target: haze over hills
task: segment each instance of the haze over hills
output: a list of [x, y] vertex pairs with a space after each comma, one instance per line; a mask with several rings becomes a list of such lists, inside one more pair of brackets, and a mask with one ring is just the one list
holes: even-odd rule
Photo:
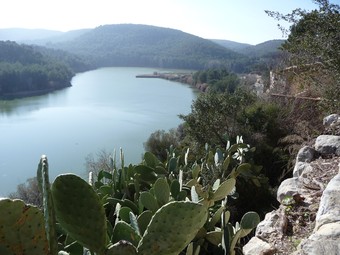
[[209, 39], [212, 41], [224, 47], [237, 52], [243, 49], [248, 47], [252, 47], [254, 45], [243, 43], [228, 40], [218, 39]]
[[10, 28], [6, 29], [0, 29], [0, 40], [6, 41], [7, 40], [19, 42], [32, 41], [41, 40], [52, 37], [59, 36], [63, 35], [63, 32], [59, 31], [42, 29], [33, 29], [13, 28]]
[[98, 27], [83, 34], [71, 41], [49, 45], [53, 47], [89, 57], [99, 66], [153, 66], [171, 68], [177, 68], [200, 69], [213, 65], [230, 65], [232, 61], [243, 57], [239, 54], [227, 49], [210, 41], [178, 30], [145, 25], [122, 24], [118, 25], [106, 25]]
[[222, 40], [212, 39], [212, 41], [222, 46], [226, 47], [226, 48], [245, 55], [253, 57], [259, 57], [274, 53], [276, 53], [280, 52], [280, 51], [279, 47], [286, 41], [284, 40], [275, 39], [277, 40], [271, 40], [255, 45], [240, 43], [227, 40]]
[[14, 40], [21, 43], [41, 45], [50, 48], [66, 51], [79, 56], [93, 67], [112, 66], [136, 66], [193, 69], [202, 69], [210, 67], [224, 66], [235, 72], [246, 72], [250, 70], [250, 66], [254, 64], [254, 58], [257, 58], [268, 53], [276, 52], [279, 40], [266, 42], [255, 46], [226, 40], [210, 40], [206, 39], [174, 29], [146, 25], [126, 24], [119, 24], [117, 25], [105, 25], [92, 29], [84, 29], [65, 32], [45, 30], [19, 29], [0, 29], [0, 39], [5, 40]]

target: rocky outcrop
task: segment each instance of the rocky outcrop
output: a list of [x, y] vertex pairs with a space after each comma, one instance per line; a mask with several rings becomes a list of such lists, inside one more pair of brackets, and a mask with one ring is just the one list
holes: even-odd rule
[[[293, 177], [282, 182], [277, 192], [277, 199], [281, 204], [279, 208], [267, 214], [265, 218], [257, 227], [255, 235], [244, 247], [243, 251], [245, 255], [268, 255], [272, 254], [319, 255], [340, 254], [340, 160], [340, 136], [334, 135], [322, 135], [316, 138], [314, 146], [306, 146], [301, 148], [296, 158], [296, 163], [293, 172]], [[333, 122], [323, 120], [329, 125]], [[333, 119], [338, 120], [335, 116]]]
[[340, 172], [330, 181], [322, 195], [318, 212], [316, 217], [316, 221], [315, 228], [313, 233], [310, 237], [305, 240], [303, 240], [294, 255], [324, 254], [331, 255], [336, 255], [340, 254]]

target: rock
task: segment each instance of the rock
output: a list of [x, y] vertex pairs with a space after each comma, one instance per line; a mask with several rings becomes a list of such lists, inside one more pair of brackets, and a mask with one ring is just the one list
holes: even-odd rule
[[313, 233], [309, 238], [302, 241], [298, 247], [298, 251], [293, 254], [296, 255], [312, 255], [316, 254], [321, 255], [336, 255], [340, 254], [340, 172], [330, 181], [323, 193], [320, 203], [318, 212], [316, 218], [316, 225], [314, 229]]
[[268, 213], [265, 215], [265, 219], [259, 223], [256, 229], [256, 231], [255, 236], [260, 238], [263, 239], [267, 239], [267, 240], [274, 235], [280, 236], [284, 236], [283, 235], [286, 230], [287, 224], [287, 219], [284, 214], [284, 212], [277, 210], [278, 211], [273, 211]]
[[311, 235], [308, 239], [302, 241], [299, 246], [297, 252], [293, 255], [340, 255], [340, 222], [336, 223], [332, 223], [324, 225], [315, 233]]
[[328, 116], [323, 119], [323, 125], [327, 127], [334, 123], [338, 121], [340, 117], [338, 114], [332, 114]]
[[309, 163], [314, 159], [316, 152], [314, 149], [314, 148], [307, 146], [303, 146], [299, 151], [297, 155], [296, 162], [307, 162]]
[[277, 200], [281, 203], [284, 198], [288, 196], [292, 196], [297, 193], [299, 193], [299, 178], [295, 177], [291, 178], [289, 178], [283, 181], [280, 185], [277, 192]]
[[[340, 173], [339, 173], [330, 181], [323, 193], [320, 203], [318, 212], [316, 218], [316, 223], [315, 230], [317, 230], [322, 226], [326, 224], [336, 222], [340, 222]], [[340, 228], [339, 230], [339, 235], [340, 233]]]
[[246, 255], [271, 255], [275, 254], [276, 250], [276, 249], [269, 244], [270, 243], [265, 242], [256, 236], [252, 238], [251, 239], [243, 248], [243, 254]]
[[321, 135], [316, 139], [315, 144], [315, 150], [319, 152], [319, 153], [323, 155], [334, 154], [340, 156], [340, 136], [330, 135]]
[[302, 173], [307, 173], [313, 170], [313, 169], [309, 163], [303, 162], [296, 162], [296, 163], [293, 170], [293, 177], [299, 177], [304, 174]]
[[[301, 242], [294, 254], [295, 255], [340, 255], [340, 168], [337, 173], [337, 164], [340, 166], [340, 145], [340, 136], [335, 132], [334, 125], [340, 125], [340, 115], [336, 114], [328, 116], [324, 120], [324, 125], [330, 129], [329, 135], [321, 135], [317, 138], [313, 147], [306, 146], [300, 149], [297, 155], [293, 173], [293, 178], [286, 179], [280, 185], [277, 192], [277, 200], [281, 203], [280, 207], [276, 210], [266, 214], [265, 219], [259, 223], [256, 229], [255, 235], [243, 249], [244, 254], [286, 254], [287, 251], [291, 252], [297, 248], [287, 237], [287, 234], [298, 237]], [[287, 206], [295, 205], [291, 215], [287, 214]], [[309, 217], [308, 222], [303, 219], [306, 215]], [[324, 185], [328, 182], [327, 186], [324, 190]], [[325, 157], [319, 159], [320, 155]], [[313, 231], [313, 226], [315, 220], [315, 226]], [[293, 201], [291, 205], [288, 201]]]

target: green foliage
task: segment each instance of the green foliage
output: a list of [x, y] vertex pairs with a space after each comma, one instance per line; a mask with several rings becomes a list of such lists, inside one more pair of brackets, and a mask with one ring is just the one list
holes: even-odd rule
[[39, 188], [43, 196], [43, 209], [45, 224], [45, 228], [48, 242], [49, 246], [49, 251], [51, 255], [56, 255], [57, 253], [56, 230], [56, 221], [55, 217], [54, 206], [52, 198], [50, 185], [49, 178], [49, 168], [47, 158], [44, 154], [40, 160], [38, 166], [37, 173], [37, 177]]
[[193, 77], [194, 81], [194, 84], [202, 84], [207, 83], [209, 86], [209, 91], [214, 92], [222, 93], [223, 92], [228, 92], [232, 93], [234, 92], [236, 88], [240, 83], [239, 79], [237, 75], [233, 73], [229, 73], [226, 69], [219, 69], [213, 68], [211, 69], [203, 70], [195, 72]]
[[211, 66], [226, 66], [232, 68], [232, 63], [240, 57], [238, 53], [231, 51], [208, 40], [191, 35], [177, 30], [152, 26], [127, 24], [121, 24], [117, 25], [108, 25], [100, 26], [85, 33], [71, 41], [50, 45], [85, 57], [97, 67], [110, 66], [135, 66], [189, 69], [199, 70]]
[[176, 129], [170, 129], [167, 133], [163, 130], [158, 130], [152, 133], [144, 144], [144, 146], [145, 150], [150, 152], [155, 155], [158, 159], [164, 162], [167, 159], [168, 155], [167, 151], [171, 146], [178, 147], [179, 143], [179, 134]]
[[106, 255], [137, 255], [137, 252], [135, 247], [130, 243], [126, 241], [122, 240], [114, 244], [109, 247], [106, 253]]
[[[41, 254], [52, 255], [69, 253], [73, 255], [81, 255], [87, 249], [92, 253], [99, 255], [122, 254], [155, 254], [174, 255], [184, 252], [188, 254], [222, 254], [223, 233], [224, 229], [219, 220], [222, 215], [228, 215], [227, 196], [235, 197], [236, 180], [243, 175], [253, 179], [259, 178], [251, 170], [251, 165], [243, 162], [248, 146], [242, 143], [242, 138], [238, 138], [238, 143], [231, 146], [225, 151], [218, 149], [214, 151], [207, 149], [207, 155], [204, 161], [192, 164], [188, 162], [189, 149], [183, 154], [178, 154], [175, 150], [171, 150], [167, 160], [163, 163], [154, 155], [149, 152], [145, 153], [142, 164], [125, 166], [123, 152], [120, 153], [120, 168], [113, 159], [109, 171], [100, 170], [92, 186], [78, 176], [71, 174], [58, 175], [51, 188], [48, 179], [48, 163], [45, 155], [40, 160], [37, 173], [37, 180], [44, 197], [44, 209], [45, 222], [42, 214], [38, 209], [34, 209], [34, 220], [27, 214], [18, 216], [23, 223], [28, 223], [29, 231], [35, 231], [33, 226], [39, 226], [39, 237], [46, 226], [46, 238]], [[17, 212], [26, 213], [27, 206], [21, 201], [17, 202], [7, 199], [0, 203], [0, 236], [0, 250], [8, 251], [9, 247], [16, 247], [17, 241], [13, 241], [6, 234], [16, 230], [12, 223], [18, 221], [8, 210], [12, 211], [10, 204], [21, 204]], [[231, 235], [232, 244], [225, 250], [225, 254], [233, 254], [234, 249], [240, 238], [246, 235], [256, 226], [258, 215], [254, 213], [247, 213], [241, 221], [240, 234]], [[209, 168], [215, 179], [213, 185], [204, 175], [208, 175]], [[24, 247], [36, 239], [29, 235], [22, 245]], [[53, 220], [55, 215], [58, 223]], [[3, 208], [1, 203], [7, 203]], [[21, 233], [27, 233], [22, 228]], [[57, 241], [61, 242], [57, 248]], [[4, 227], [6, 232], [1, 232]]]
[[52, 186], [52, 194], [57, 220], [70, 235], [70, 236], [89, 249], [99, 254], [103, 253], [106, 246], [106, 221], [104, 208], [102, 205], [98, 196], [91, 186], [84, 180], [77, 176], [69, 174], [65, 174], [57, 177]]
[[289, 33], [288, 40], [283, 44], [282, 48], [289, 53], [289, 57], [285, 63], [289, 65], [293, 65], [299, 69], [294, 73], [304, 81], [303, 88], [312, 90], [316, 95], [325, 98], [322, 105], [327, 113], [331, 113], [338, 110], [340, 106], [339, 100], [340, 96], [340, 51], [339, 38], [340, 28], [339, 24], [340, 20], [340, 6], [336, 4], [332, 4], [327, 0], [313, 0], [319, 6], [318, 10], [307, 11], [300, 9], [293, 10], [292, 13], [285, 15], [276, 12], [266, 11], [269, 15], [279, 20], [283, 20], [292, 24], [289, 31], [283, 29], [285, 33]]
[[[254, 93], [241, 88], [232, 93], [206, 93], [202, 94], [193, 102], [191, 112], [187, 115], [179, 115], [185, 122], [183, 126], [186, 137], [182, 140], [182, 144], [187, 144], [193, 149], [193, 153], [202, 156], [205, 152], [201, 150], [207, 142], [214, 147], [226, 147], [229, 140], [235, 141], [238, 134], [241, 133], [244, 140], [251, 144], [256, 145], [256, 149], [252, 154], [252, 160], [263, 167], [262, 173], [269, 177], [271, 185], [277, 185], [281, 178], [287, 164], [288, 151], [284, 151], [279, 145], [279, 140], [291, 132], [291, 125], [287, 125], [292, 121], [285, 123], [290, 112], [289, 106], [283, 107], [278, 103], [257, 97]], [[245, 184], [244, 188], [248, 191], [242, 196], [247, 198], [246, 194], [252, 193]]]
[[252, 104], [257, 100], [255, 95], [244, 90], [239, 89], [232, 94], [230, 93], [205, 93], [200, 95], [192, 105], [192, 111], [187, 115], [180, 115], [180, 118], [185, 121], [185, 132], [190, 138], [188, 139], [194, 143], [197, 143], [199, 147], [203, 147], [207, 142], [212, 145], [220, 145], [224, 147], [227, 145], [228, 140], [235, 139], [237, 135], [243, 131], [239, 121], [246, 107]]
[[32, 47], [18, 44], [14, 42], [0, 42], [0, 97], [9, 98], [22, 95], [23, 96], [33, 91], [48, 91], [65, 87], [70, 86], [70, 82], [73, 72], [65, 65], [55, 60], [46, 57]]
[[23, 201], [19, 200], [1, 199], [0, 202], [0, 253], [8, 255], [23, 255], [21, 254], [34, 255], [39, 254], [44, 255], [48, 255], [48, 244], [44, 227], [44, 220], [42, 212], [36, 207], [25, 204]]
[[159, 254], [175, 255], [185, 248], [195, 236], [198, 231], [205, 223], [207, 218], [208, 212], [207, 208], [200, 204], [186, 201], [174, 201], [167, 204], [158, 210], [152, 218], [150, 223], [138, 247], [138, 254], [144, 255], [148, 254], [152, 255]]

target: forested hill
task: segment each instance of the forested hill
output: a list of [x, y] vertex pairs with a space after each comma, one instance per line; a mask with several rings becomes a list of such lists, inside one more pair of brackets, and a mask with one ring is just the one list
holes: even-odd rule
[[237, 52], [241, 51], [241, 53], [243, 49], [254, 46], [250, 44], [236, 42], [234, 41], [219, 39], [209, 39], [212, 41], [226, 48]]
[[31, 46], [24, 45], [20, 45], [14, 42], [8, 41], [0, 41], [0, 98], [7, 98], [20, 97], [39, 94], [65, 87], [70, 86], [70, 81], [73, 75], [73, 73], [69, 67], [62, 62], [43, 54]]
[[281, 52], [280, 47], [285, 41], [286, 40], [271, 40], [255, 45], [233, 42], [234, 41], [222, 40], [213, 39], [210, 41], [212, 41], [226, 48], [247, 56], [252, 57], [261, 57]]
[[234, 69], [241, 68], [238, 63], [243, 61], [244, 57], [236, 52], [229, 50], [211, 41], [177, 30], [145, 25], [123, 24], [117, 25], [104, 25], [91, 30], [68, 42], [51, 44], [50, 46], [68, 51], [77, 54], [86, 56], [97, 66], [132, 66], [155, 67], [177, 68], [198, 69], [219, 65], [223, 65], [229, 67], [235, 71], [243, 71]]

